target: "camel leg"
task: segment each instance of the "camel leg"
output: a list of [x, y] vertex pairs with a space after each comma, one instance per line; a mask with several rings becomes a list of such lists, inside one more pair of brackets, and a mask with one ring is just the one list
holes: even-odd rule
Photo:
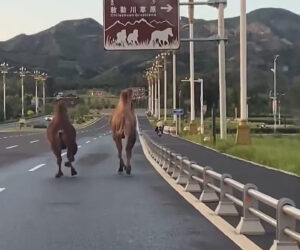
[[52, 147], [52, 151], [53, 151], [57, 159], [58, 171], [56, 175], [54, 176], [57, 178], [61, 178], [59, 177], [63, 176], [63, 173], [61, 169], [62, 158], [61, 155], [61, 150], [59, 145], [56, 145], [56, 147], [54, 146]]
[[129, 176], [131, 173], [131, 164], [132, 150], [134, 145], [136, 141], [136, 134], [129, 136], [127, 141], [126, 150], [127, 163], [126, 168], [126, 172]]
[[71, 148], [68, 148], [67, 155], [67, 157], [69, 161], [65, 163], [65, 166], [67, 166], [71, 168], [71, 175], [73, 176], [77, 175], [77, 172], [73, 166], [72, 163], [74, 161], [74, 157], [73, 152], [69, 149]]
[[118, 151], [118, 155], [120, 163], [118, 171], [119, 173], [123, 172], [124, 163], [122, 157], [122, 144], [121, 137], [115, 137], [114, 140]]

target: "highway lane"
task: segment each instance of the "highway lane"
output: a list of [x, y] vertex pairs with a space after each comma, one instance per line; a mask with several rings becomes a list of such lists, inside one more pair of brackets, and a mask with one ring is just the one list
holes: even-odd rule
[[65, 177], [55, 180], [54, 174], [57, 169], [54, 157], [50, 152], [39, 153], [39, 146], [34, 157], [30, 157], [14, 163], [8, 167], [0, 168], [0, 249], [7, 250], [51, 250], [55, 249], [59, 250], [140, 249], [207, 249], [226, 249], [231, 250], [238, 249], [233, 243], [216, 229], [170, 187], [155, 171], [148, 163], [143, 154], [138, 140], [133, 155], [133, 176], [119, 175], [116, 172], [118, 164], [117, 153], [107, 126], [98, 130], [88, 132], [79, 136], [78, 144], [81, 146], [77, 155], [75, 165], [79, 175], [74, 178], [70, 177], [69, 169], [64, 168]]
[[[35, 133], [0, 133], [0, 167], [8, 166], [16, 162], [35, 157], [40, 154], [45, 153], [49, 151], [49, 146], [45, 138], [45, 132], [39, 132]], [[108, 123], [107, 118], [103, 116], [97, 122], [92, 125], [82, 129], [77, 130], [77, 136], [78, 140], [87, 136], [99, 130], [104, 129], [108, 130]]]

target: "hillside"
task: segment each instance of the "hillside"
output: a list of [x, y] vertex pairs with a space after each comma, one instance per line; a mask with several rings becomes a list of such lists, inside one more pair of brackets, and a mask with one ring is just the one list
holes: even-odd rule
[[[128, 85], [137, 85], [146, 84], [141, 74], [157, 53], [151, 51], [143, 52], [139, 51], [127, 52], [108, 52], [103, 49], [103, 29], [101, 25], [92, 19], [64, 21], [49, 29], [33, 35], [20, 35], [10, 40], [0, 43], [0, 61], [6, 60], [13, 65], [25, 65], [30, 68], [46, 69], [54, 79], [54, 89], [63, 89], [85, 87], [102, 87], [116, 91]], [[279, 67], [279, 91], [285, 91], [300, 78], [300, 16], [286, 10], [269, 8], [257, 10], [248, 14], [248, 27], [249, 95], [268, 95], [273, 80], [271, 70], [274, 54], [280, 54]], [[214, 94], [218, 85], [218, 64], [216, 43], [196, 43], [195, 65], [196, 75], [204, 78], [207, 84], [208, 102], [210, 103], [219, 98]], [[239, 83], [239, 17], [226, 19], [226, 33], [229, 39], [226, 48], [227, 72], [227, 82], [232, 99], [237, 103], [238, 97], [237, 87]], [[217, 30], [216, 21], [195, 20], [195, 37], [206, 37], [216, 34]], [[189, 63], [188, 44], [182, 44], [178, 56], [178, 73], [183, 77], [189, 75]], [[181, 18], [181, 38], [188, 37], [187, 18]]]

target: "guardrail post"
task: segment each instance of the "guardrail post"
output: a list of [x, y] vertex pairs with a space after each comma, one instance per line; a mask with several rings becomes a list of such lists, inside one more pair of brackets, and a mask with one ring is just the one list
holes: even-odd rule
[[212, 170], [213, 169], [209, 167], [205, 167], [204, 169], [203, 176], [203, 190], [200, 197], [200, 201], [203, 202], [215, 202], [219, 200], [219, 198], [214, 190], [208, 186], [209, 183], [213, 184], [214, 182], [213, 178], [208, 175], [207, 172], [208, 170]]
[[165, 159], [164, 163], [162, 167], [162, 169], [166, 170], [169, 166], [170, 165], [171, 155], [170, 157], [171, 151], [168, 149], [166, 149], [165, 154]]
[[289, 236], [285, 234], [284, 230], [285, 228], [289, 228], [291, 230], [296, 231], [296, 219], [284, 213], [283, 208], [286, 205], [295, 206], [295, 203], [291, 200], [287, 198], [283, 198], [279, 200], [276, 211], [276, 218], [277, 222], [276, 233], [276, 240], [274, 240], [273, 244], [270, 250], [299, 250], [299, 248], [296, 241], [293, 241]]
[[188, 166], [188, 173], [189, 171], [188, 181], [185, 187], [185, 191], [190, 192], [201, 192], [201, 188], [199, 183], [191, 177], [193, 176], [197, 176], [197, 171], [192, 168], [192, 164], [196, 164], [196, 163], [191, 161]]
[[159, 165], [162, 166], [163, 166], [165, 159], [165, 152], [166, 148], [163, 146], [161, 146], [160, 149], [160, 154]]
[[240, 234], [253, 235], [261, 235], [265, 233], [265, 231], [259, 219], [254, 215], [250, 213], [249, 208], [259, 209], [258, 208], [258, 201], [247, 194], [249, 189], [253, 189], [257, 190], [257, 187], [253, 184], [246, 184], [245, 186], [244, 184], [243, 197], [243, 216], [240, 221], [237, 227], [236, 228], [236, 232]]
[[176, 158], [175, 152], [174, 154], [171, 150], [170, 155], [170, 163], [166, 171], [168, 174], [172, 174], [175, 168], [174, 164], [175, 162], [175, 156]]
[[181, 162], [181, 160], [177, 158], [181, 157], [182, 159], [182, 155], [180, 154], [176, 154], [174, 161], [175, 162], [174, 169], [173, 173], [172, 173], [171, 177], [175, 179], [179, 176], [180, 172]]
[[180, 161], [180, 172], [176, 180], [176, 183], [179, 184], [187, 184], [188, 180], [188, 177], [184, 171], [185, 169], [186, 171], [186, 169], [185, 165], [184, 160], [188, 160], [188, 158], [186, 157], [182, 157]]
[[228, 216], [238, 216], [239, 214], [233, 202], [227, 198], [225, 194], [229, 194], [232, 195], [233, 193], [233, 188], [225, 182], [225, 178], [232, 178], [232, 176], [228, 174], [223, 174], [221, 178], [220, 185], [220, 191], [221, 189], [220, 196], [220, 200], [216, 209], [215, 208], [215, 212], [217, 215]]

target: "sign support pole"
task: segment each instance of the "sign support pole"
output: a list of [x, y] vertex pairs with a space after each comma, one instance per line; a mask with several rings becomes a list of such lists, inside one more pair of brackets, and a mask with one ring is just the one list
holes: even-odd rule
[[154, 113], [154, 79], [152, 75], [151, 80], [151, 115], [155, 114]]
[[[173, 109], [176, 109], [176, 53], [177, 52], [173, 51]], [[178, 122], [177, 121], [177, 117], [175, 114], [173, 117], [174, 121]]]
[[167, 121], [167, 53], [165, 53], [164, 58], [164, 121]]
[[158, 106], [157, 91], [157, 84], [158, 86], [157, 81], [157, 76], [155, 76], [155, 106], [154, 117], [157, 118], [158, 114]]

